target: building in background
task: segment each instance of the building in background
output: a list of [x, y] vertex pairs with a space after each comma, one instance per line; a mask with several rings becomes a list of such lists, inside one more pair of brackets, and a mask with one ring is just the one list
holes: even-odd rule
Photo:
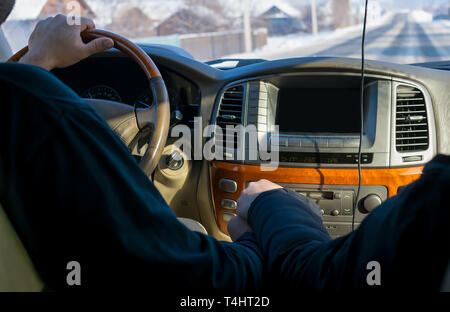
[[303, 12], [296, 8], [282, 1], [274, 1], [270, 2], [267, 2], [256, 10], [259, 11], [252, 24], [257, 27], [264, 27], [268, 29], [269, 36], [285, 35], [287, 34], [307, 31], [307, 24], [302, 20]]
[[191, 34], [224, 31], [231, 29], [225, 18], [218, 12], [213, 11], [205, 7], [187, 7], [179, 10], [173, 14], [156, 26], [156, 32], [158, 36], [163, 36], [177, 34]]
[[443, 3], [439, 5], [430, 5], [425, 8], [428, 12], [432, 13], [433, 17], [433, 20], [446, 20], [450, 21], [450, 0], [447, 2], [449, 3]]
[[273, 6], [268, 10], [264, 13], [259, 16], [258, 19], [262, 19], [267, 26], [270, 35], [283, 35], [291, 33], [295, 33], [305, 29], [303, 28], [300, 19], [299, 13], [297, 10], [295, 15], [292, 15], [284, 11], [277, 6]]
[[[231, 14], [226, 7], [217, 1], [201, 0], [175, 0], [153, 1], [125, 0], [75, 0], [79, 4], [82, 16], [94, 19], [97, 27], [118, 33], [138, 43], [151, 44], [167, 44], [177, 46], [185, 49], [198, 59], [204, 61], [221, 57], [225, 55], [244, 52], [243, 37], [243, 32], [238, 22], [239, 18], [238, 14]], [[73, 13], [67, 5], [72, 1], [68, 0], [36, 0], [37, 5], [25, 8], [2, 26], [6, 37], [10, 43], [12, 51], [16, 52], [26, 45], [31, 34], [39, 20], [53, 15]], [[263, 47], [267, 42], [267, 30], [263, 28], [254, 28], [252, 39], [254, 48]], [[289, 10], [283, 8], [282, 12], [287, 13], [288, 19], [297, 14], [289, 14]]]
[[111, 23], [105, 27], [108, 30], [117, 33], [119, 33], [123, 36], [130, 38], [134, 38], [152, 36], [156, 35], [156, 31], [155, 28], [156, 22], [150, 19], [140, 8], [136, 7], [132, 7], [121, 12], [121, 14], [113, 18]]
[[48, 0], [42, 8], [38, 16], [38, 19], [46, 18], [50, 16], [55, 16], [53, 15], [62, 14], [67, 15], [71, 12], [68, 10], [70, 2], [78, 2], [80, 9], [81, 16], [88, 18], [95, 19], [96, 15], [86, 1], [87, 0]]

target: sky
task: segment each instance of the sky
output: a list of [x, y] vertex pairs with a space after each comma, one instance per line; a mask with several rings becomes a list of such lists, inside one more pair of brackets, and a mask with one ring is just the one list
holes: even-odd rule
[[[400, 9], [404, 8], [413, 9], [419, 9], [424, 6], [436, 4], [436, 5], [448, 3], [450, 0], [368, 0], [371, 1], [376, 1], [381, 3], [383, 8], [390, 9]], [[46, 0], [16, 0], [16, 7], [11, 16], [12, 19], [32, 18], [36, 16]], [[295, 6], [299, 5], [308, 4], [312, 0], [284, 0], [287, 2]], [[140, 0], [147, 2], [158, 2], [167, 4], [169, 0]], [[227, 2], [239, 4], [243, 1], [239, 0], [223, 0]], [[101, 1], [98, 0], [86, 0], [89, 4]], [[327, 0], [316, 0], [318, 4]], [[362, 4], [366, 0], [359, 0]], [[269, 1], [267, 0], [257, 0], [260, 1]], [[117, 0], [114, 2], [123, 2]]]
[[[410, 8], [416, 9], [420, 9], [424, 6], [437, 4], [437, 5], [449, 3], [449, 0], [368, 0], [371, 1], [377, 1], [381, 3], [384, 8], [389, 9], [401, 9], [405, 8], [412, 9]], [[288, 0], [286, 1], [294, 5], [297, 4], [308, 4], [312, 0]], [[316, 0], [317, 4], [326, 0]], [[362, 4], [366, 0], [360, 0]]]

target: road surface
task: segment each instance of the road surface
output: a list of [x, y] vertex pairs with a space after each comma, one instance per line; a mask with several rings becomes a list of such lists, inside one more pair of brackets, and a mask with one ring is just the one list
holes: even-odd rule
[[[383, 24], [369, 27], [366, 36], [366, 58], [404, 64], [446, 60], [450, 60], [450, 25], [442, 22], [419, 22], [406, 13], [392, 15]], [[361, 44], [362, 26], [356, 26], [340, 32], [321, 35], [316, 39], [310, 40], [305, 40], [298, 36], [299, 43], [294, 48], [292, 43], [297, 39], [294, 35], [283, 40], [271, 41], [267, 47], [253, 53], [253, 57], [268, 59], [275, 59], [305, 56], [333, 56], [361, 58]], [[284, 47], [276, 48], [277, 43], [285, 43]]]

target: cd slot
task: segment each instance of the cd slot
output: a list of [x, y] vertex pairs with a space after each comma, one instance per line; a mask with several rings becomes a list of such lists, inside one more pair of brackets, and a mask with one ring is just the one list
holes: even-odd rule
[[[280, 162], [285, 163], [293, 163], [316, 164], [358, 164], [359, 160], [359, 156], [358, 153], [312, 153], [294, 152], [280, 151]], [[363, 153], [361, 156], [361, 164], [371, 164], [373, 161], [373, 153]]]

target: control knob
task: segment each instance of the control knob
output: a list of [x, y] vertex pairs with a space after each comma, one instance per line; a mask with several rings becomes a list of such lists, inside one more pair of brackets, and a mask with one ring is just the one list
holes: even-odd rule
[[369, 194], [363, 201], [363, 207], [366, 213], [369, 213], [379, 206], [382, 202], [382, 200], [379, 195], [373, 194]]
[[332, 211], [331, 214], [333, 216], [339, 216], [340, 212], [340, 211], [336, 209]]

